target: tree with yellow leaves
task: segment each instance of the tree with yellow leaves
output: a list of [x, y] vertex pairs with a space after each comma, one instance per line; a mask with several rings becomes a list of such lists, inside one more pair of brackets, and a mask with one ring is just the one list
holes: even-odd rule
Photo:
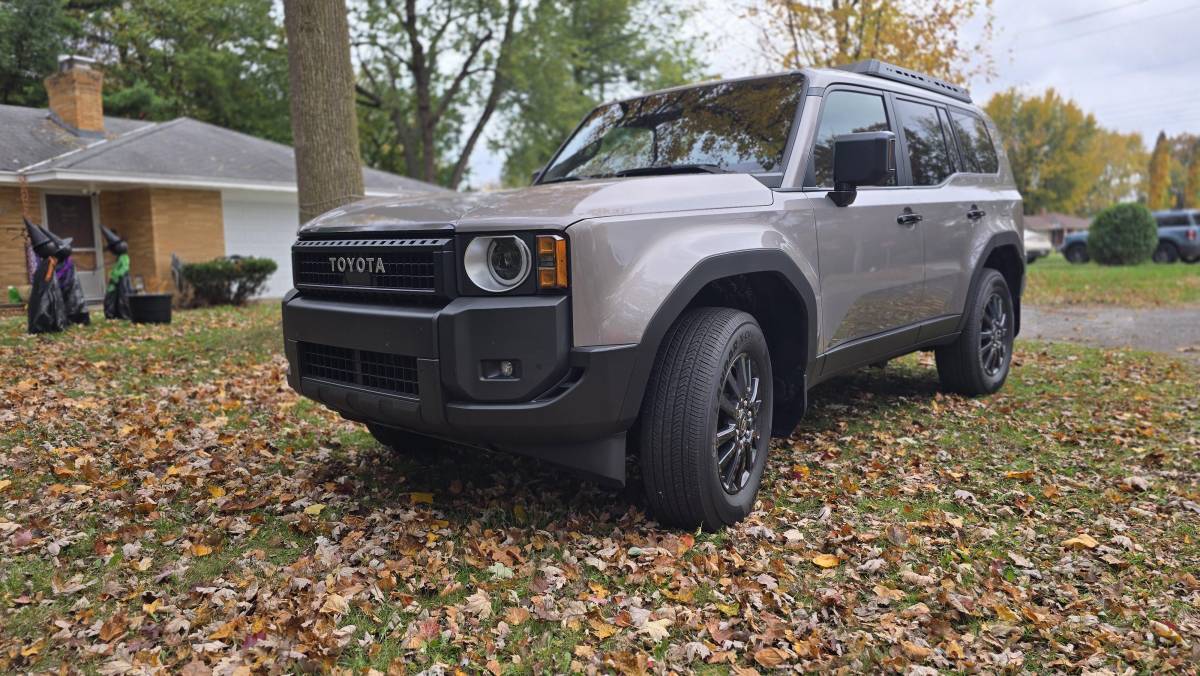
[[1170, 191], [1170, 144], [1165, 133], [1160, 131], [1150, 158], [1147, 194], [1147, 204], [1150, 209], [1154, 210], [1170, 208], [1172, 202]]
[[1200, 139], [1193, 144], [1190, 160], [1188, 164], [1187, 176], [1184, 191], [1184, 208], [1200, 208]]
[[[766, 56], [787, 68], [836, 66], [866, 59], [879, 59], [950, 81], [965, 82], [971, 75], [990, 75], [993, 67], [985, 44], [991, 40], [993, 19], [991, 0], [820, 0], [805, 2], [793, 0], [759, 0], [746, 13], [758, 23], [762, 33], [760, 43]], [[977, 15], [984, 18], [982, 38], [969, 44], [962, 44], [960, 29]]]

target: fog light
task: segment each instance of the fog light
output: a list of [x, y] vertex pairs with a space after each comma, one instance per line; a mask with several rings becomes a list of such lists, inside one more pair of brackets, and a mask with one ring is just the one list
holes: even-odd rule
[[507, 360], [502, 360], [499, 365], [499, 371], [501, 376], [506, 377], [512, 377], [514, 371], [514, 367], [512, 362]]
[[520, 360], [498, 360], [490, 359], [481, 361], [481, 375], [484, 380], [509, 380], [520, 379]]

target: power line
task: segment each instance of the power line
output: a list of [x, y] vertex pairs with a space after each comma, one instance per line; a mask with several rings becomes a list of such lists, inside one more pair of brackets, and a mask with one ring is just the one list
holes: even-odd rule
[[1022, 32], [1026, 33], [1038, 31], [1087, 19], [1096, 16], [1116, 11], [1148, 2], [1150, 0], [1132, 0], [1134, 1], [1112, 7], [1080, 14], [1054, 21], [1035, 27], [1023, 30]]
[[1131, 20], [1120, 24], [1078, 34], [1054, 41], [1026, 47], [1019, 47], [1023, 51], [1029, 51], [1059, 46], [1064, 43], [1069, 42], [1102, 33], [1125, 28], [1131, 25], [1195, 10], [1200, 9], [1200, 5], [1194, 5], [1182, 8], [1171, 11]]

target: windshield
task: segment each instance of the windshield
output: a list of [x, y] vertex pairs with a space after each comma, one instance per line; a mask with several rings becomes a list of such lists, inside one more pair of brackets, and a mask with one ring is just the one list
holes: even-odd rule
[[600, 107], [591, 113], [541, 176], [540, 183], [588, 178], [694, 171], [748, 173], [752, 174], [781, 173], [786, 146], [801, 94], [802, 77], [799, 73], [720, 83], [664, 92]]

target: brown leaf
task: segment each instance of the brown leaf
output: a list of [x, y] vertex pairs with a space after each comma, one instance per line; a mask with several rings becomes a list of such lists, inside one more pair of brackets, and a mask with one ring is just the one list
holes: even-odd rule
[[777, 667], [786, 661], [789, 657], [787, 653], [777, 648], [771, 647], [766, 647], [754, 652], [754, 658], [755, 662], [764, 667], [769, 669]]
[[99, 633], [99, 638], [106, 643], [110, 642], [125, 632], [127, 625], [127, 620], [124, 613], [118, 612], [107, 620], [101, 627]]
[[506, 608], [504, 616], [506, 622], [511, 626], [518, 626], [530, 618], [530, 612], [524, 608], [514, 606]]

